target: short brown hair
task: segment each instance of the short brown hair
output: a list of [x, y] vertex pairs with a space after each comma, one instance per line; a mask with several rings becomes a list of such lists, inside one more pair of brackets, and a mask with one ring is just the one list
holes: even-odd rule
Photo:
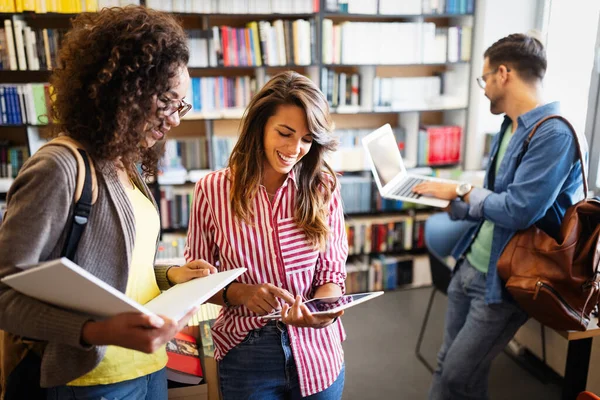
[[506, 64], [515, 70], [524, 81], [531, 82], [537, 79], [542, 80], [546, 72], [547, 64], [545, 49], [541, 42], [535, 38], [528, 35], [527, 34], [512, 34], [497, 41], [485, 51], [484, 58], [488, 58], [490, 67], [495, 68], [502, 64]]
[[186, 35], [180, 24], [169, 14], [137, 6], [130, 6], [122, 8], [105, 8], [97, 13], [81, 13], [72, 21], [73, 27], [64, 38], [59, 54], [59, 67], [54, 70], [50, 78], [54, 93], [50, 110], [52, 135], [64, 133], [83, 143], [93, 158], [99, 161], [112, 161], [120, 158], [127, 169], [134, 164], [141, 161], [143, 170], [152, 175], [156, 173], [161, 145], [149, 150], [138, 145], [145, 139], [144, 125], [151, 116], [154, 98], [168, 91], [180, 68], [185, 68], [189, 58]]

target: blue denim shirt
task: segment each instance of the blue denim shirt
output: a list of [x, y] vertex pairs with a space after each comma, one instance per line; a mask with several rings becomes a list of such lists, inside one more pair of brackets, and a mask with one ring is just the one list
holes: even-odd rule
[[[474, 188], [469, 195], [469, 203], [454, 200], [451, 204], [450, 214], [453, 219], [466, 219], [479, 222], [460, 239], [453, 251], [458, 267], [466, 254], [484, 220], [489, 220], [495, 224], [494, 228], [490, 262], [486, 280], [486, 291], [485, 300], [487, 304], [499, 303], [510, 298], [497, 272], [496, 265], [506, 245], [517, 231], [525, 229], [534, 224], [554, 238], [558, 236], [562, 219], [567, 209], [572, 205], [583, 199], [583, 183], [576, 142], [567, 125], [558, 119], [552, 119], [542, 124], [531, 141], [528, 149], [517, 168], [517, 159], [522, 150], [523, 143], [538, 121], [547, 116], [560, 113], [559, 103], [555, 102], [538, 107], [518, 117], [518, 126], [512, 137], [495, 178], [493, 190], [489, 189], [490, 169], [497, 155], [500, 141], [507, 127], [512, 121], [506, 116], [499, 131], [492, 143], [490, 164], [487, 169], [483, 188]], [[587, 145], [584, 137], [579, 136], [585, 162], [587, 163]]]

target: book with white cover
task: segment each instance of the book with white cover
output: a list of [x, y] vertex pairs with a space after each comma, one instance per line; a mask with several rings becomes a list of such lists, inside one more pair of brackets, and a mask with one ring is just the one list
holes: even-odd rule
[[144, 305], [138, 303], [129, 298], [125, 294], [114, 288], [66, 258], [61, 258], [32, 266], [28, 266], [24, 271], [10, 275], [2, 279], [3, 283], [24, 294], [37, 299], [57, 306], [100, 317], [108, 317], [127, 312], [139, 312], [149, 315], [161, 315], [176, 320], [182, 318], [188, 311], [205, 302], [225, 286], [245, 272], [247, 268], [241, 268], [222, 272], [176, 285], [158, 296]]

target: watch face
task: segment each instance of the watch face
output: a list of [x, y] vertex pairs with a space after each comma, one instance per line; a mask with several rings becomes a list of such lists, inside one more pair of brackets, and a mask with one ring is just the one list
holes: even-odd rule
[[458, 192], [459, 196], [463, 196], [464, 195], [471, 189], [471, 185], [467, 183], [461, 183], [458, 188]]

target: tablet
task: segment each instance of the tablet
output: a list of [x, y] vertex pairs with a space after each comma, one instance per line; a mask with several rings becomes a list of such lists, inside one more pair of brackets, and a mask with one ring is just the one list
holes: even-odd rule
[[[311, 313], [315, 315], [332, 314], [337, 312], [357, 305], [377, 297], [384, 294], [383, 290], [382, 291], [372, 292], [339, 296], [334, 297], [316, 298], [305, 301], [304, 303]], [[281, 319], [280, 309], [272, 313], [261, 317], [263, 318], [268, 319]]]

